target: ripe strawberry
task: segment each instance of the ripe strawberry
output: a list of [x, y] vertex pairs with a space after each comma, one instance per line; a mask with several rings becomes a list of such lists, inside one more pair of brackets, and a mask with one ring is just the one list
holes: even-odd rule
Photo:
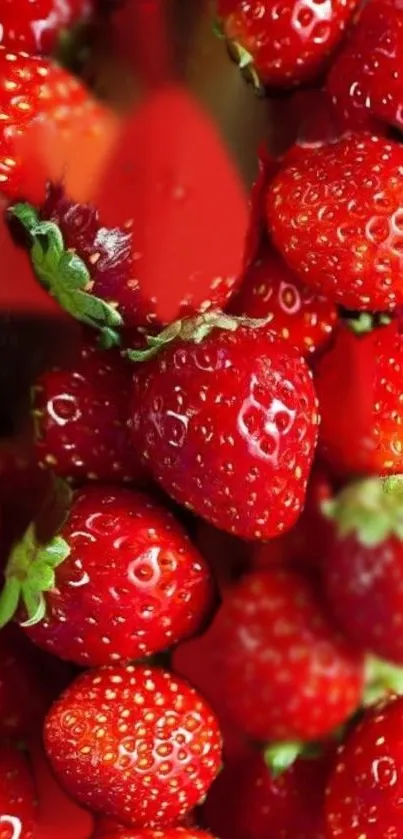
[[327, 837], [333, 839], [340, 837], [344, 839], [393, 839], [402, 835], [403, 825], [403, 815], [399, 802], [403, 794], [401, 770], [402, 760], [403, 698], [395, 698], [384, 703], [367, 713], [347, 740], [341, 750], [328, 786], [326, 807], [328, 828]]
[[346, 325], [340, 328], [330, 349], [317, 363], [315, 373], [315, 384], [319, 398], [321, 419], [320, 434], [320, 451], [335, 471], [340, 474], [395, 473], [403, 470], [403, 452], [401, 428], [403, 417], [400, 380], [403, 361], [403, 336], [396, 322], [363, 335], [356, 335]]
[[94, 839], [123, 839], [211, 839], [211, 836], [204, 831], [192, 828], [182, 827], [176, 827], [162, 830], [156, 830], [144, 828], [124, 829], [118, 829], [104, 833], [96, 833]]
[[[220, 528], [245, 538], [263, 540], [289, 529], [299, 516], [303, 505], [307, 480], [316, 443], [318, 418], [310, 371], [294, 349], [263, 328], [240, 325], [224, 316], [213, 319], [213, 326], [223, 324], [226, 329], [216, 328], [204, 337], [211, 328], [211, 320], [201, 318], [190, 338], [187, 330], [194, 325], [185, 321], [180, 325], [183, 336], [164, 347], [157, 357], [135, 370], [133, 396], [133, 437], [138, 451], [142, 451], [153, 475], [173, 498]], [[192, 338], [205, 337], [200, 345], [193, 343]]]
[[285, 839], [325, 839], [324, 799], [326, 782], [334, 761], [334, 754], [329, 752], [314, 758], [298, 758], [290, 768], [278, 775], [274, 774], [265, 763], [262, 754], [250, 752], [247, 758], [237, 763], [228, 763], [212, 785], [203, 808], [203, 822], [221, 839], [265, 839], [279, 837]]
[[36, 455], [41, 466], [48, 468], [63, 478], [79, 481], [86, 480], [97, 480], [109, 482], [133, 481], [139, 485], [145, 478], [145, 472], [134, 450], [129, 428], [129, 409], [127, 401], [127, 393], [131, 387], [132, 366], [120, 356], [116, 350], [104, 351], [98, 348], [93, 341], [84, 339], [75, 363], [70, 369], [54, 368], [43, 373], [33, 388], [33, 409], [36, 431]]
[[[104, 110], [89, 94], [79, 80], [51, 61], [21, 53], [12, 53], [6, 48], [0, 45], [1, 115], [2, 127], [0, 133], [0, 190], [8, 199], [26, 195], [25, 177], [26, 173], [22, 144], [24, 136], [31, 127], [39, 120], [51, 123], [53, 142], [60, 143], [68, 137], [75, 121], [80, 121], [81, 136], [85, 135], [97, 134], [103, 124]], [[12, 0], [10, 8], [17, 8], [19, 4]], [[28, 8], [34, 8], [38, 4], [27, 3]]]
[[58, 535], [47, 545], [37, 544], [34, 527], [29, 528], [24, 540], [12, 552], [6, 574], [6, 583], [1, 602], [1, 618], [3, 623], [10, 618], [20, 597], [29, 619], [23, 624], [28, 635], [35, 643], [62, 658], [84, 665], [95, 666], [122, 660], [130, 660], [157, 652], [198, 630], [208, 616], [213, 600], [213, 584], [207, 567], [182, 528], [166, 510], [147, 496], [126, 489], [97, 486], [85, 488], [74, 495], [67, 518]]
[[403, 288], [400, 280], [403, 245], [402, 183], [403, 151], [400, 145], [371, 135], [348, 134], [337, 142], [314, 149], [285, 165], [270, 184], [267, 194], [267, 220], [274, 242], [290, 266], [306, 284], [349, 308], [361, 310], [382, 310], [393, 309], [403, 302]]
[[335, 305], [323, 297], [302, 286], [278, 254], [270, 246], [265, 245], [245, 276], [240, 291], [230, 304], [229, 310], [232, 314], [256, 318], [267, 319], [270, 330], [287, 340], [303, 354], [307, 355], [315, 350], [327, 340], [337, 320], [337, 310]]
[[67, 0], [63, 2], [57, 0], [7, 0], [3, 0], [0, 15], [0, 43], [8, 49], [20, 50], [33, 55], [38, 54], [49, 54], [54, 50], [63, 31], [84, 19], [88, 18], [93, 9], [94, 4], [93, 0]]
[[214, 623], [216, 635], [213, 664], [215, 676], [220, 684], [225, 708], [231, 719], [250, 737], [262, 741], [277, 740], [307, 740], [325, 736], [352, 714], [360, 703], [363, 684], [363, 656], [341, 636], [322, 610], [316, 587], [296, 572], [273, 569], [250, 574], [228, 592]]
[[177, 823], [203, 798], [219, 769], [221, 744], [217, 723], [208, 706], [192, 687], [167, 672], [138, 665], [125, 667], [117, 665], [84, 673], [62, 695], [48, 714], [44, 733], [47, 752], [57, 776], [71, 794], [91, 809], [130, 825], [153, 828]]
[[339, 116], [347, 127], [356, 129], [364, 128], [378, 131], [384, 124], [403, 128], [403, 79], [401, 69], [403, 58], [403, 10], [399, 0], [371, 0], [363, 8], [359, 19], [346, 46], [334, 62], [328, 78], [327, 87]]
[[262, 84], [279, 87], [287, 87], [300, 82], [313, 79], [325, 69], [328, 57], [337, 45], [357, 3], [357, 0], [330, 0], [325, 9], [320, 5], [307, 2], [300, 3], [295, 0], [287, 0], [279, 7], [276, 0], [255, 0], [247, 3], [242, 0], [218, 0], [218, 12], [226, 37], [233, 43], [242, 67], [251, 65]]
[[401, 617], [403, 610], [403, 553], [401, 513], [401, 495], [386, 492], [382, 481], [375, 478], [358, 482], [347, 487], [328, 506], [328, 513], [334, 521], [333, 538], [329, 540], [323, 567], [327, 599], [338, 622], [352, 642], [389, 661], [403, 664], [403, 634]]
[[19, 638], [19, 630], [13, 627], [0, 631], [0, 736], [14, 739], [25, 737], [37, 727], [46, 709], [45, 697], [40, 678], [41, 674], [29, 646], [24, 644], [24, 638]]
[[29, 771], [28, 764], [23, 754], [13, 747], [2, 744], [0, 748], [0, 839], [32, 839], [36, 838], [35, 825], [37, 816], [35, 794], [33, 782]]

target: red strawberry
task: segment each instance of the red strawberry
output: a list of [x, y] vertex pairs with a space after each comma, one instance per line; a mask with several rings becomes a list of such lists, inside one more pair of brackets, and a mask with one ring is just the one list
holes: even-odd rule
[[386, 492], [382, 482], [377, 479], [369, 479], [349, 486], [333, 501], [328, 504], [328, 512], [336, 523], [333, 539], [329, 540], [323, 567], [327, 597], [332, 610], [340, 625], [352, 642], [390, 661], [403, 665], [403, 630], [402, 626], [403, 600], [403, 532], [401, 518], [401, 495]]
[[231, 303], [229, 309], [233, 314], [256, 318], [267, 319], [269, 328], [296, 347], [305, 355], [314, 351], [328, 339], [337, 319], [337, 309], [333, 303], [302, 286], [278, 254], [270, 246], [265, 245], [245, 276], [239, 293]]
[[145, 477], [144, 469], [134, 450], [129, 429], [129, 410], [127, 395], [131, 388], [132, 366], [120, 356], [116, 350], [104, 351], [98, 348], [93, 341], [84, 340], [75, 364], [68, 369], [57, 368], [44, 372], [35, 385], [33, 407], [36, 430], [36, 452], [39, 463], [63, 478], [77, 480], [97, 480], [111, 482], [133, 481], [139, 484]]
[[403, 412], [401, 396], [401, 366], [403, 362], [403, 337], [396, 323], [361, 335], [356, 335], [347, 327], [341, 327], [331, 348], [316, 365], [315, 382], [319, 399], [321, 419], [320, 434], [320, 445], [321, 451], [335, 471], [342, 474], [368, 473], [383, 474], [400, 472], [403, 468], [403, 454], [401, 427]]
[[221, 689], [224, 706], [231, 719], [250, 737], [259, 740], [310, 740], [326, 735], [350, 716], [360, 703], [363, 684], [363, 656], [339, 634], [322, 609], [316, 588], [297, 572], [273, 569], [250, 574], [228, 593], [215, 619], [215, 646], [213, 652], [213, 671]]
[[93, 10], [94, 0], [38, 0], [3, 0], [0, 15], [0, 43], [8, 49], [19, 50], [32, 54], [50, 54], [57, 45], [59, 38], [65, 29], [88, 17]]
[[348, 128], [367, 128], [379, 130], [382, 123], [403, 128], [403, 78], [401, 69], [403, 60], [403, 11], [400, 0], [371, 0], [365, 6], [347, 44], [334, 63], [329, 75], [327, 86], [338, 114]]
[[84, 673], [64, 693], [49, 712], [45, 727], [45, 746], [56, 774], [71, 794], [91, 809], [135, 826], [154, 827], [175, 824], [189, 812], [203, 798], [217, 773], [220, 763], [220, 735], [216, 720], [204, 700], [186, 683], [167, 672], [140, 666], [113, 666]]
[[34, 787], [26, 759], [23, 754], [13, 747], [2, 744], [0, 748], [0, 839], [34, 839], [37, 835], [35, 830], [36, 816], [36, 804]]
[[213, 319], [213, 326], [223, 324], [226, 329], [214, 328], [199, 346], [191, 337], [205, 336], [211, 329], [209, 318], [201, 319], [189, 338], [188, 330], [193, 325], [186, 321], [180, 326], [183, 335], [161, 351], [158, 356], [135, 370], [133, 400], [133, 435], [137, 450], [143, 452], [154, 476], [175, 499], [220, 528], [245, 538], [263, 540], [289, 529], [297, 519], [302, 509], [307, 481], [316, 442], [318, 421], [315, 396], [308, 367], [296, 351], [264, 328], [240, 326], [226, 316]]
[[[0, 136], [0, 189], [9, 199], [26, 194], [25, 178], [27, 174], [24, 160], [26, 135], [30, 128], [36, 126], [38, 120], [50, 125], [53, 144], [62, 146], [72, 132], [75, 121], [80, 121], [80, 137], [88, 136], [96, 138], [106, 129], [107, 113], [90, 95], [80, 81], [53, 62], [23, 53], [13, 53], [0, 45], [0, 72], [1, 92], [0, 105], [2, 114]], [[16, 9], [21, 3], [11, 0], [10, 9]], [[38, 4], [26, 2], [27, 7], [34, 9]], [[64, 1], [60, 6], [65, 7]]]
[[40, 671], [29, 647], [18, 634], [18, 629], [10, 627], [0, 632], [0, 737], [19, 738], [26, 737], [37, 725], [45, 711], [45, 698], [40, 679]]
[[363, 310], [382, 310], [393, 309], [403, 302], [403, 288], [401, 281], [403, 242], [402, 184], [403, 150], [400, 145], [371, 135], [348, 134], [337, 142], [314, 149], [285, 165], [270, 184], [267, 194], [267, 220], [275, 243], [290, 266], [305, 283], [347, 307]]
[[96, 833], [94, 839], [123, 839], [211, 839], [211, 836], [205, 832], [197, 829], [184, 827], [175, 827], [164, 830], [156, 830], [144, 828], [124, 829], [126, 828], [118, 829], [104, 833]]
[[325, 7], [321, 4], [312, 4], [306, 0], [302, 3], [297, 0], [287, 0], [279, 6], [277, 0], [253, 0], [249, 2], [242, 0], [218, 0], [218, 12], [226, 36], [234, 45], [242, 67], [251, 65], [262, 83], [270, 86], [287, 87], [297, 83], [315, 78], [325, 68], [328, 57], [337, 45], [357, 3], [357, 0], [329, 0]]
[[382, 704], [367, 714], [349, 737], [341, 750], [327, 790], [327, 807], [328, 839], [364, 839], [399, 839], [403, 830], [403, 814], [399, 803], [403, 795], [403, 784], [401, 768], [403, 760], [402, 748], [403, 736], [403, 698], [396, 698]]
[[334, 759], [333, 753], [328, 752], [318, 757], [305, 759], [299, 758], [289, 769], [278, 775], [273, 774], [266, 764], [261, 753], [251, 753], [248, 758], [235, 764], [227, 764], [210, 789], [203, 807], [203, 822], [221, 839], [264, 839], [280, 837], [284, 839], [325, 839], [324, 801], [325, 797], [325, 787]]
[[157, 652], [198, 630], [208, 616], [213, 600], [213, 588], [210, 574], [202, 558], [192, 546], [182, 528], [166, 510], [147, 496], [119, 488], [96, 486], [85, 488], [74, 495], [68, 516], [57, 537], [45, 546], [36, 543], [34, 527], [28, 530], [24, 541], [13, 550], [6, 573], [6, 586], [2, 594], [1, 609], [3, 624], [20, 596], [28, 616], [26, 631], [35, 643], [62, 658], [84, 665], [96, 666], [122, 660], [130, 660]]

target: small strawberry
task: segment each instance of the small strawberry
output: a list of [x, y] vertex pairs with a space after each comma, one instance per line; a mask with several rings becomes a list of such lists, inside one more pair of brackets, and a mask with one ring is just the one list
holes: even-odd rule
[[403, 60], [403, 10], [399, 0], [370, 0], [363, 8], [361, 14], [348, 42], [335, 61], [328, 77], [327, 88], [332, 97], [336, 111], [346, 127], [357, 129], [364, 128], [379, 131], [383, 124], [403, 128], [403, 78], [401, 69]]
[[277, 87], [289, 87], [297, 83], [313, 79], [325, 69], [328, 58], [339, 42], [358, 0], [329, 0], [325, 7], [321, 4], [312, 4], [306, 1], [288, 0], [279, 6], [277, 0], [253, 0], [249, 2], [242, 0], [218, 0], [218, 14], [226, 37], [230, 41], [242, 67], [250, 67], [262, 84]]
[[56, 774], [69, 792], [87, 807], [129, 825], [153, 828], [177, 823], [202, 800], [219, 769], [221, 745], [217, 722], [204, 700], [186, 683], [167, 672], [142, 666], [116, 666], [85, 672], [62, 695], [48, 714], [44, 732], [46, 749]]
[[230, 717], [249, 737], [262, 741], [277, 740], [309, 740], [325, 736], [349, 717], [360, 704], [363, 685], [363, 656], [338, 631], [322, 609], [316, 588], [297, 572], [274, 569], [250, 574], [228, 592], [214, 621], [215, 637], [212, 665], [214, 674], [221, 688], [221, 698]]
[[[316, 444], [318, 417], [309, 368], [293, 348], [263, 327], [241, 325], [235, 318], [216, 315], [175, 324], [159, 337], [157, 348], [153, 339], [150, 355], [165, 341], [172, 341], [151, 360], [135, 370], [133, 394], [133, 440], [138, 451], [142, 451], [154, 477], [173, 498], [220, 528], [247, 539], [263, 540], [289, 529], [299, 516], [303, 505], [307, 480]], [[142, 355], [135, 352], [130, 357], [137, 359]]]
[[29, 528], [23, 541], [14, 547], [6, 572], [6, 584], [1, 597], [0, 609], [2, 624], [12, 616], [20, 597], [27, 619], [22, 625], [35, 643], [60, 657], [83, 665], [95, 666], [122, 660], [131, 660], [160, 651], [198, 630], [208, 616], [213, 603], [213, 584], [207, 567], [182, 528], [164, 508], [147, 496], [124, 489], [98, 486], [85, 488], [74, 495], [65, 521], [56, 537], [46, 545], [38, 543], [33, 525]]
[[33, 410], [36, 432], [36, 453], [39, 464], [63, 478], [77, 481], [92, 480], [111, 482], [133, 481], [139, 485], [145, 478], [144, 468], [134, 450], [129, 428], [129, 410], [127, 395], [131, 388], [132, 366], [120, 356], [116, 350], [104, 351], [98, 348], [92, 340], [84, 339], [75, 363], [68, 369], [55, 368], [44, 372], [33, 387]]
[[298, 280], [281, 258], [269, 245], [265, 245], [245, 276], [239, 292], [230, 304], [229, 310], [232, 314], [256, 318], [267, 319], [269, 329], [291, 343], [303, 354], [307, 355], [326, 342], [337, 320], [337, 307], [325, 298], [313, 293], [311, 289], [301, 286]]
[[49, 54], [55, 49], [64, 30], [89, 17], [94, 7], [94, 0], [33, 0], [3, 0], [0, 13], [0, 43], [8, 49], [20, 50], [33, 55], [38, 54]]
[[325, 839], [325, 825], [324, 812], [325, 786], [335, 757], [330, 751], [312, 758], [300, 758], [284, 772], [276, 774], [267, 766], [262, 755], [251, 751], [247, 758], [236, 763], [228, 763], [210, 788], [203, 810], [203, 822], [221, 839], [267, 839], [271, 837], [285, 839]]
[[40, 679], [41, 673], [28, 645], [24, 643], [24, 637], [19, 637], [19, 629], [11, 627], [0, 631], [0, 736], [4, 738], [23, 738], [32, 732], [38, 725], [46, 709], [45, 693]]
[[403, 302], [403, 288], [401, 281], [403, 242], [402, 184], [403, 150], [400, 145], [369, 134], [348, 134], [338, 141], [309, 151], [286, 164], [274, 178], [268, 188], [266, 203], [268, 225], [275, 244], [289, 265], [304, 283], [348, 308], [362, 310], [391, 310]]
[[342, 747], [327, 789], [327, 839], [387, 839], [399, 839], [403, 830], [403, 813], [399, 803], [403, 795], [402, 765], [403, 719], [403, 698], [394, 698], [376, 707], [366, 714]]
[[403, 602], [403, 528], [401, 498], [400, 492], [386, 492], [387, 484], [375, 478], [362, 481], [349, 485], [333, 501], [327, 502], [327, 512], [334, 522], [333, 538], [329, 540], [323, 567], [327, 599], [338, 622], [353, 643], [387, 660], [403, 665], [403, 633], [402, 624]]
[[319, 445], [321, 453], [336, 473], [349, 475], [371, 473], [378, 474], [395, 473], [403, 470], [403, 443], [402, 432], [403, 410], [401, 396], [401, 366], [403, 362], [403, 336], [396, 322], [386, 326], [358, 336], [347, 326], [342, 326], [337, 333], [333, 344], [316, 365], [314, 378], [319, 400], [321, 420]]
[[35, 827], [37, 817], [35, 792], [26, 757], [14, 747], [1, 744], [0, 749], [0, 839], [34, 839], [37, 835]]

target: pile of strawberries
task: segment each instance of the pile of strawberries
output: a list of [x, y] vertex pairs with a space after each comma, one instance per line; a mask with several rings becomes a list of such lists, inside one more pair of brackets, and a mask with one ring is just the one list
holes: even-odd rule
[[[402, 0], [217, 0], [212, 27], [250, 85], [271, 102], [285, 101], [295, 139], [275, 158], [266, 147], [255, 150], [257, 176], [247, 214], [230, 225], [220, 248], [220, 228], [193, 229], [198, 216], [182, 182], [168, 184], [178, 226], [169, 226], [167, 193], [155, 183], [149, 198], [157, 224], [140, 225], [146, 162], [138, 161], [139, 121], [123, 120], [63, 64], [63, 56], [74, 53], [77, 35], [104, 27], [125, 53], [135, 6], [89, 0], [0, 0], [0, 185], [3, 221], [11, 249], [75, 324], [69, 362], [43, 371], [33, 385], [31, 419], [20, 438], [0, 443], [0, 560], [4, 578], [0, 598], [0, 839], [376, 839], [403, 837], [403, 18]], [[164, 89], [144, 104], [149, 126], [160, 112], [195, 114], [180, 92]], [[83, 174], [100, 172], [108, 157], [101, 201], [87, 200]], [[46, 172], [31, 140], [53, 131]], [[183, 246], [181, 269], [187, 285], [170, 285], [170, 270]], [[211, 194], [211, 215], [219, 208], [227, 193]], [[170, 238], [159, 250], [165, 208]], [[159, 3], [148, 0], [148, 19], [155, 25]], [[2, 270], [1, 283], [18, 283], [18, 277]], [[69, 167], [60, 168], [56, 152], [68, 155]], [[86, 166], [77, 164], [85, 147]]]

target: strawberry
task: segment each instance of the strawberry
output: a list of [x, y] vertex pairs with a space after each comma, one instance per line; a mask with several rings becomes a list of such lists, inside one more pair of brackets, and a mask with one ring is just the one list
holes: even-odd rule
[[12, 552], [6, 574], [6, 585], [1, 598], [1, 618], [3, 624], [12, 614], [20, 597], [28, 618], [22, 625], [35, 643], [60, 657], [84, 665], [94, 666], [150, 655], [197, 631], [207, 617], [213, 602], [213, 587], [210, 574], [202, 558], [192, 546], [182, 528], [167, 510], [147, 496], [124, 489], [98, 486], [84, 488], [73, 496], [67, 519], [54, 539], [44, 546], [37, 542], [34, 526], [29, 528], [24, 539]]
[[35, 831], [36, 815], [36, 803], [34, 786], [26, 759], [23, 754], [14, 747], [1, 744], [0, 749], [0, 839], [34, 839], [37, 835]]
[[327, 88], [332, 97], [336, 112], [347, 127], [357, 129], [364, 128], [378, 131], [385, 125], [403, 128], [403, 80], [401, 70], [403, 58], [403, 10], [399, 0], [371, 0], [363, 8], [360, 16], [347, 44], [335, 61], [328, 77]]
[[399, 802], [403, 793], [401, 771], [402, 759], [403, 697], [388, 700], [366, 714], [342, 747], [327, 789], [327, 807], [328, 839], [364, 839], [393, 839], [402, 835], [403, 825], [403, 815]]
[[130, 825], [153, 828], [177, 823], [203, 798], [219, 769], [221, 745], [217, 723], [207, 704], [189, 685], [167, 672], [139, 665], [124, 667], [117, 665], [84, 673], [65, 691], [49, 712], [45, 725], [45, 747], [57, 776], [71, 794], [91, 809]]
[[324, 799], [326, 782], [334, 761], [333, 753], [329, 751], [316, 757], [297, 759], [291, 767], [279, 774], [275, 774], [265, 762], [261, 753], [251, 751], [247, 758], [236, 763], [228, 763], [210, 789], [203, 807], [203, 822], [221, 839], [265, 839], [269, 837], [287, 839], [325, 839]]
[[230, 304], [229, 310], [232, 314], [256, 318], [266, 318], [270, 329], [299, 349], [302, 354], [307, 355], [326, 342], [337, 320], [337, 310], [334, 304], [301, 285], [281, 258], [267, 243], [261, 250], [257, 258], [246, 274], [239, 292]]
[[369, 479], [347, 486], [333, 501], [327, 502], [327, 511], [335, 523], [333, 539], [329, 540], [323, 567], [327, 599], [338, 622], [352, 642], [387, 660], [403, 665], [403, 631], [401, 625], [401, 617], [403, 610], [403, 530], [401, 518], [401, 497], [399, 493], [385, 492], [385, 484], [377, 479]]
[[[138, 451], [142, 451], [154, 477], [172, 497], [221, 529], [248, 539], [263, 540], [289, 529], [299, 516], [303, 505], [307, 480], [316, 443], [318, 418], [310, 371], [296, 351], [263, 327], [241, 325], [227, 316], [214, 316], [177, 324], [159, 337], [159, 347], [163, 340], [173, 341], [154, 358], [135, 371], [133, 394], [133, 440]], [[137, 359], [141, 354], [133, 352], [130, 357]]]
[[43, 373], [37, 381], [33, 389], [33, 409], [36, 431], [36, 455], [41, 466], [47, 468], [63, 478], [76, 481], [93, 480], [112, 482], [133, 481], [141, 484], [145, 475], [142, 465], [134, 450], [129, 429], [129, 411], [126, 394], [130, 390], [132, 373], [131, 365], [120, 356], [116, 350], [104, 351], [98, 348], [92, 340], [84, 339], [80, 348], [78, 357], [73, 365], [67, 369], [54, 368]]
[[[39, 121], [51, 124], [53, 142], [61, 144], [70, 134], [75, 120], [80, 121], [80, 130], [82, 134], [95, 135], [102, 129], [105, 115], [104, 109], [90, 95], [81, 82], [56, 64], [47, 59], [11, 51], [0, 45], [1, 113], [3, 126], [0, 133], [0, 190], [8, 199], [27, 194], [25, 179], [27, 175], [24, 159], [24, 136]], [[16, 9], [19, 4], [13, 0], [9, 3], [10, 9]], [[26, 3], [27, 7], [34, 9], [38, 4]]]
[[38, 54], [49, 54], [54, 50], [64, 30], [80, 21], [88, 18], [94, 7], [93, 0], [42, 0], [3, 0], [0, 14], [1, 44], [8, 49], [15, 50], [20, 50], [33, 55]]
[[329, 0], [325, 8], [320, 4], [312, 4], [305, 0], [301, 3], [296, 0], [286, 0], [279, 9], [277, 0], [253, 0], [249, 2], [242, 0], [218, 0], [217, 9], [225, 35], [231, 43], [242, 67], [251, 67], [253, 72], [264, 85], [279, 87], [289, 87], [300, 82], [314, 79], [325, 69], [328, 58], [338, 44], [358, 0]]
[[391, 310], [403, 302], [403, 287], [400, 280], [403, 243], [402, 184], [403, 150], [400, 145], [372, 135], [347, 134], [337, 142], [308, 151], [286, 164], [274, 178], [268, 188], [266, 203], [268, 225], [275, 243], [289, 265], [306, 284], [351, 309], [366, 310]]
[[403, 337], [397, 324], [391, 324], [362, 335], [356, 335], [346, 326], [342, 326], [335, 337], [334, 344], [318, 363], [315, 370], [315, 384], [319, 398], [321, 419], [320, 436], [320, 451], [335, 471], [340, 474], [395, 473], [403, 470], [403, 454], [401, 424], [403, 420], [400, 380], [403, 361]]
[[40, 680], [41, 673], [28, 645], [24, 644], [24, 638], [19, 638], [19, 632], [14, 626], [0, 631], [0, 737], [19, 738], [25, 737], [33, 731], [37, 726], [46, 709], [44, 690]]
[[123, 839], [211, 839], [211, 836], [204, 831], [192, 828], [182, 827], [176, 827], [163, 830], [156, 830], [144, 828], [132, 829], [118, 829], [104, 833], [96, 833], [94, 839]]
[[277, 740], [309, 740], [324, 736], [346, 720], [360, 704], [363, 682], [363, 656], [343, 638], [322, 609], [316, 588], [297, 572], [272, 569], [249, 574], [228, 592], [214, 622], [215, 634], [212, 668], [221, 689], [221, 700], [227, 713], [235, 724], [250, 737], [260, 741]]

